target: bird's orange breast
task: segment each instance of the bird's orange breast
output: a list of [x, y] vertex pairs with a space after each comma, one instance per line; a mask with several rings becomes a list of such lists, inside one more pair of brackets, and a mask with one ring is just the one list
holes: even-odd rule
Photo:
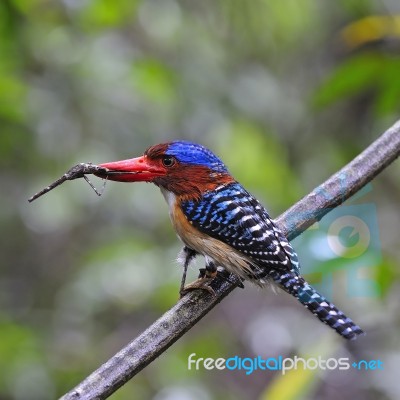
[[250, 266], [253, 262], [248, 258], [227, 244], [202, 232], [190, 223], [184, 214], [177, 200], [170, 210], [170, 214], [173, 226], [178, 235], [185, 244], [188, 247], [205, 256], [208, 256], [214, 260], [217, 264], [246, 279], [246, 272], [251, 274], [252, 270]]

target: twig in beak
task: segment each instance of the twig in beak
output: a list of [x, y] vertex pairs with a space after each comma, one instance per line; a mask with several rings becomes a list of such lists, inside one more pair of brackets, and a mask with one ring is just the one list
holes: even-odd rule
[[83, 176], [83, 177], [85, 180], [99, 197], [102, 196], [102, 195], [104, 192], [108, 177], [107, 177], [103, 180], [103, 184], [101, 189], [100, 190], [100, 191], [94, 186], [86, 175]]
[[29, 203], [33, 201], [55, 188], [63, 183], [68, 180], [72, 180], [77, 179], [82, 177], [86, 180], [96, 193], [99, 197], [104, 191], [105, 181], [103, 185], [103, 189], [99, 192], [93, 185], [85, 175], [94, 173], [101, 174], [105, 174], [106, 179], [107, 178], [108, 169], [103, 167], [98, 166], [91, 163], [79, 163], [66, 172], [65, 174], [45, 188], [28, 199]]

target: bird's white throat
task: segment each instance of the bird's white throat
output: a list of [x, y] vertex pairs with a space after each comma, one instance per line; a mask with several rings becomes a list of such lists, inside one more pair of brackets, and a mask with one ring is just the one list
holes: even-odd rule
[[169, 207], [170, 215], [172, 212], [176, 201], [176, 197], [174, 193], [165, 189], [166, 188], [160, 187], [160, 189]]

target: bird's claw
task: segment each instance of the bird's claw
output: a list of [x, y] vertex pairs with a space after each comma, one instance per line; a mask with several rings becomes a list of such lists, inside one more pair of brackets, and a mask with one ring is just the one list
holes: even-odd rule
[[212, 296], [216, 296], [216, 294], [214, 290], [208, 285], [214, 278], [215, 277], [210, 277], [202, 276], [204, 277], [199, 277], [198, 279], [191, 283], [185, 286], [184, 287], [184, 288], [180, 290], [180, 298], [184, 297], [188, 292], [199, 289], [204, 290], [211, 294]]

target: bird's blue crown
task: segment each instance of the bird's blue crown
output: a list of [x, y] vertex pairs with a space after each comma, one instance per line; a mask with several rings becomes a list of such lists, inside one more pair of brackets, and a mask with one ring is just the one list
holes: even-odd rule
[[173, 156], [180, 162], [186, 164], [199, 165], [207, 167], [214, 171], [222, 173], [228, 173], [227, 169], [223, 162], [214, 154], [208, 149], [201, 145], [194, 143], [186, 141], [175, 141], [170, 143], [165, 154]]

